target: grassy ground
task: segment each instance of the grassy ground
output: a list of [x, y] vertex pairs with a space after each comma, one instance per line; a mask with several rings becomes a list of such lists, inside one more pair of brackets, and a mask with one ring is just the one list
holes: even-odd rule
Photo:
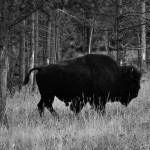
[[132, 100], [128, 107], [126, 108], [119, 103], [112, 103], [108, 102], [106, 108], [106, 115], [97, 114], [94, 110], [90, 109], [86, 106], [78, 116], [74, 116], [74, 115], [63, 103], [56, 99], [55, 98], [54, 107], [60, 117], [55, 119], [45, 108], [45, 113], [43, 118], [40, 118], [36, 106], [41, 96], [36, 92], [29, 94], [25, 89], [21, 92], [15, 94], [12, 98], [8, 98], [7, 103], [7, 113], [10, 126], [10, 130], [6, 130], [4, 127], [0, 128], [0, 150], [149, 150], [150, 148], [150, 81], [145, 81], [147, 82], [143, 83], [141, 89], [137, 98]]

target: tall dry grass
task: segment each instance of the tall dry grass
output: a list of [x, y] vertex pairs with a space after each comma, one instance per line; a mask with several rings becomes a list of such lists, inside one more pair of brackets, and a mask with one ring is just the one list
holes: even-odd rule
[[101, 114], [97, 114], [94, 110], [90, 109], [86, 106], [78, 116], [75, 116], [63, 103], [56, 99], [55, 98], [54, 107], [59, 115], [59, 118], [54, 118], [45, 108], [45, 113], [42, 119], [39, 115], [36, 107], [39, 100], [40, 96], [37, 91], [30, 94], [27, 89], [23, 89], [20, 93], [16, 93], [11, 99], [10, 96], [7, 100], [7, 112], [10, 128], [9, 130], [6, 130], [5, 127], [0, 128], [0, 150], [74, 150], [140, 150], [150, 150], [150, 82], [146, 81], [141, 85], [141, 89], [137, 98], [132, 100], [128, 107], [126, 108], [119, 103], [115, 102], [115, 103], [108, 102], [106, 106], [106, 113], [103, 117]]

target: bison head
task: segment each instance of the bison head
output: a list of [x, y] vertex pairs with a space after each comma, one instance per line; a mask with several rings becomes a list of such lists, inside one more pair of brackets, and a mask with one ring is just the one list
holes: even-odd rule
[[121, 92], [121, 103], [122, 103], [127, 106], [132, 99], [138, 96], [139, 88], [140, 90], [140, 84], [141, 74], [134, 66], [130, 66], [131, 65], [127, 66], [121, 66], [121, 90], [120, 88]]

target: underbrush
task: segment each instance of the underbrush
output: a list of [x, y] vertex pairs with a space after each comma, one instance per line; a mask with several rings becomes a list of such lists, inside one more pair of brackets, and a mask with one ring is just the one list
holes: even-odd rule
[[37, 108], [37, 103], [39, 102], [40, 98], [38, 91], [30, 94], [28, 90], [24, 89], [19, 93], [17, 93], [12, 97], [7, 98], [7, 114], [10, 128], [6, 131], [5, 127], [0, 128], [0, 149], [5, 150], [73, 150], [125, 150], [146, 150], [150, 149], [150, 94], [150, 83], [147, 81], [142, 84], [141, 89], [137, 98], [132, 100], [127, 108], [120, 104], [116, 102], [114, 103], [108, 102], [106, 106], [106, 114], [104, 115], [97, 113], [87, 105], [77, 117], [60, 101], [56, 98], [53, 106], [59, 115], [59, 118], [53, 117], [46, 108], [43, 118], [40, 117]]

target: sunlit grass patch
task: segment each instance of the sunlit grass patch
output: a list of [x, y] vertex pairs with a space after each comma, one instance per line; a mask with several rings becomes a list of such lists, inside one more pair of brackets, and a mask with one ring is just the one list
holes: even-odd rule
[[108, 149], [115, 150], [121, 149], [124, 150], [143, 149], [148, 150], [150, 147], [150, 116], [149, 118], [150, 111], [149, 106], [150, 108], [150, 83], [147, 81], [142, 84], [142, 87], [137, 98], [132, 100], [127, 108], [119, 103], [115, 102], [115, 103], [108, 102], [106, 106], [106, 111], [105, 115], [99, 114], [92, 109], [86, 106], [77, 116], [66, 107], [64, 103], [56, 99], [53, 105], [55, 110], [59, 114], [58, 118], [51, 115], [49, 111], [45, 109], [43, 118], [41, 118], [37, 109], [37, 104], [40, 100], [40, 95], [37, 91], [30, 93], [28, 89], [24, 89], [20, 92], [16, 92], [13, 97], [8, 98], [7, 103], [7, 108], [6, 112], [8, 116], [9, 126], [10, 124], [10, 129], [8, 130], [4, 127], [0, 128], [0, 149], [5, 150], [25, 150], [48, 150], [57, 150], [55, 149], [64, 150], [83, 150], [81, 149], [90, 150], [104, 150]]

